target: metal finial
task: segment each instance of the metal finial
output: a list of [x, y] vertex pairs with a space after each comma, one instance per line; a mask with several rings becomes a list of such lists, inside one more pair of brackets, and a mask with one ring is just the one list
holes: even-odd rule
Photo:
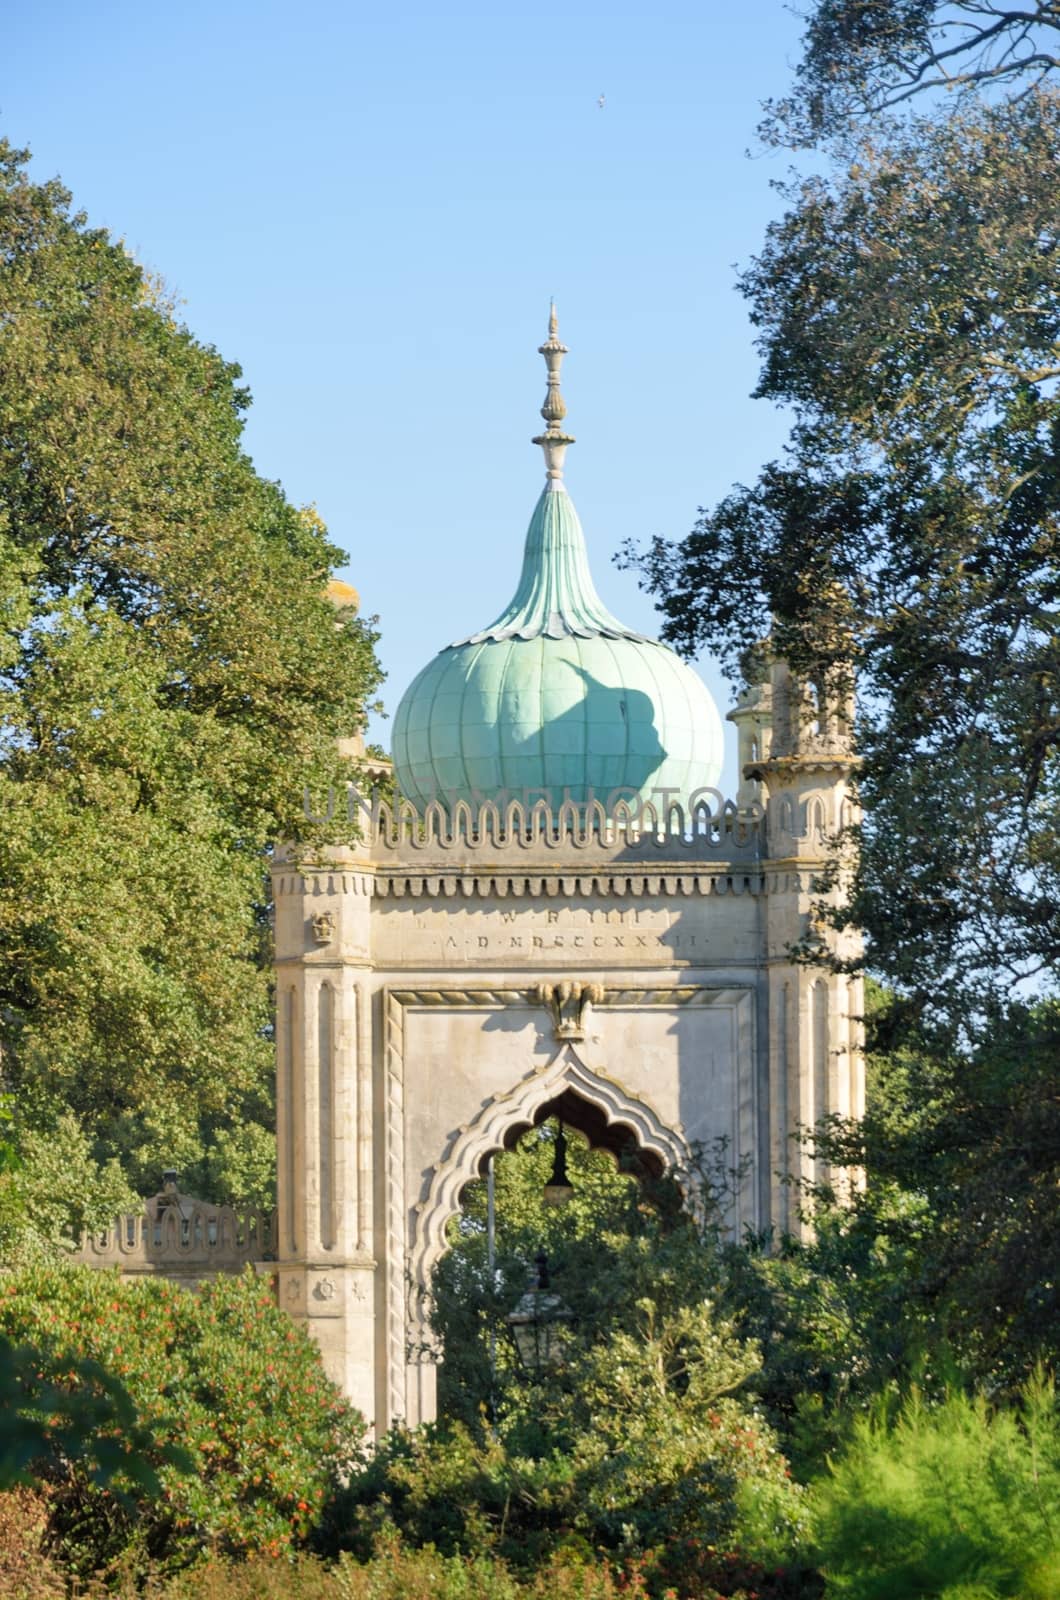
[[566, 407], [560, 388], [560, 370], [563, 358], [569, 351], [559, 338], [556, 308], [554, 300], [550, 304], [548, 338], [538, 350], [546, 360], [548, 389], [540, 412], [546, 423], [546, 432], [534, 438], [533, 442], [542, 447], [545, 455], [547, 476], [551, 483], [562, 479], [563, 462], [567, 446], [575, 441], [573, 437], [563, 432], [561, 425], [566, 415]]

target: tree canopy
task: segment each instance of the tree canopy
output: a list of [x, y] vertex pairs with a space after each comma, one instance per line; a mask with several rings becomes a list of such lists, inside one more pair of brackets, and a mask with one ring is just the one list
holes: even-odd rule
[[65, 1112], [91, 1119], [99, 1158], [118, 1156], [134, 1182], [151, 1189], [166, 1165], [219, 1198], [259, 1195], [271, 1185], [271, 1062], [265, 855], [271, 840], [298, 831], [304, 784], [320, 787], [340, 774], [335, 739], [358, 731], [379, 676], [371, 626], [348, 611], [337, 618], [323, 591], [341, 556], [315, 513], [299, 510], [255, 470], [240, 441], [249, 398], [238, 369], [182, 326], [167, 295], [108, 233], [90, 226], [58, 182], [32, 182], [25, 153], [0, 142], [0, 805], [0, 1037], [6, 1086], [14, 1091], [21, 1125], [46, 1129]]
[[[731, 675], [754, 668], [763, 640], [810, 678], [856, 676], [861, 823], [853, 878], [827, 873], [822, 883], [849, 887], [838, 917], [867, 931], [866, 965], [889, 985], [868, 1017], [873, 1058], [867, 1119], [815, 1133], [818, 1152], [837, 1166], [860, 1166], [868, 1182], [842, 1207], [826, 1191], [803, 1196], [817, 1229], [809, 1246], [787, 1241], [780, 1257], [738, 1262], [748, 1327], [775, 1354], [762, 1389], [797, 1458], [832, 1447], [821, 1417], [919, 1372], [936, 1387], [948, 1369], [1010, 1395], [1039, 1359], [1055, 1360], [1057, 1201], [1057, 989], [1060, 976], [1060, 292], [1055, 196], [1060, 144], [1060, 106], [1044, 36], [1060, 39], [1057, 7], [823, 2], [813, 7], [793, 98], [770, 112], [777, 141], [826, 145], [831, 167], [780, 186], [787, 206], [739, 282], [760, 340], [759, 398], [791, 408], [789, 449], [750, 486], [738, 485], [679, 542], [658, 539], [634, 557], [678, 648], [720, 652]], [[917, 114], [881, 115], [930, 85], [940, 58], [960, 92], [943, 105], [926, 94]]]
[[1017, 95], [1045, 79], [1060, 66], [1060, 9], [1055, 0], [1035, 0], [1015, 5], [983, 0], [814, 0], [806, 19], [803, 47], [791, 95], [767, 105], [761, 131], [769, 142], [806, 147], [845, 133], [855, 124], [874, 122], [881, 114], [924, 96], [994, 90]]
[[1057, 622], [1060, 597], [1060, 307], [1054, 180], [1060, 151], [1060, 100], [1039, 91], [1014, 105], [969, 108], [944, 122], [921, 118], [881, 143], [866, 137], [842, 171], [793, 185], [787, 213], [769, 228], [764, 249], [741, 280], [764, 356], [758, 395], [794, 407], [791, 450], [750, 488], [738, 487], [677, 545], [658, 539], [640, 559], [645, 580], [662, 605], [666, 635], [684, 649], [709, 644], [737, 672], [741, 656], [770, 631], [776, 648], [807, 669], [822, 661], [857, 668], [861, 686], [859, 728], [866, 821], [850, 918], [869, 931], [869, 960], [884, 977], [936, 1009], [967, 1012], [1026, 978], [1053, 983], [1060, 961]]

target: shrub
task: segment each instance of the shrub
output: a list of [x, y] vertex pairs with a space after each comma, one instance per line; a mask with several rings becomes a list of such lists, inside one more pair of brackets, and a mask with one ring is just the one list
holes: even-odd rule
[[433, 1549], [409, 1550], [393, 1540], [382, 1547], [376, 1558], [362, 1565], [345, 1555], [333, 1567], [303, 1559], [293, 1565], [259, 1558], [240, 1565], [212, 1562], [190, 1574], [176, 1577], [163, 1591], [164, 1600], [648, 1600], [648, 1591], [637, 1576], [624, 1576], [607, 1564], [587, 1566], [557, 1557], [533, 1574], [520, 1579], [494, 1558], [445, 1557]]
[[[411, 1546], [434, 1546], [447, 1556], [497, 1556], [528, 1575], [552, 1557], [592, 1562], [602, 1556], [630, 1568], [643, 1558], [679, 1586], [694, 1567], [696, 1588], [681, 1588], [681, 1594], [711, 1595], [710, 1572], [727, 1581], [730, 1569], [710, 1551], [739, 1552], [741, 1559], [782, 1563], [794, 1547], [805, 1521], [804, 1492], [791, 1481], [769, 1426], [737, 1392], [755, 1370], [759, 1358], [707, 1304], [660, 1317], [643, 1301], [639, 1335], [616, 1332], [610, 1341], [573, 1356], [566, 1370], [527, 1391], [520, 1405], [479, 1438], [461, 1423], [393, 1432], [336, 1503], [329, 1548], [345, 1545], [365, 1560], [392, 1528]], [[686, 1570], [678, 1558], [683, 1550], [692, 1563]]]
[[895, 1419], [880, 1413], [854, 1424], [850, 1444], [814, 1493], [816, 1536], [829, 1597], [863, 1600], [928, 1600], [1060, 1600], [1060, 1421], [1053, 1384], [1040, 1377], [1026, 1387], [1020, 1409], [992, 1410], [984, 1398], [955, 1393], [931, 1408], [914, 1393]]
[[[26, 1407], [33, 1408], [32, 1386], [82, 1389], [92, 1384], [92, 1361], [121, 1385], [135, 1408], [135, 1439], [115, 1424], [112, 1436], [135, 1470], [115, 1473], [104, 1487], [61, 1447], [62, 1429], [52, 1434], [52, 1449], [37, 1463], [36, 1476], [51, 1486], [49, 1538], [52, 1546], [76, 1571], [87, 1572], [115, 1560], [143, 1559], [164, 1570], [189, 1562], [205, 1548], [238, 1555], [255, 1549], [278, 1555], [303, 1541], [335, 1484], [357, 1458], [364, 1425], [323, 1375], [315, 1346], [275, 1304], [269, 1288], [249, 1272], [241, 1279], [219, 1278], [195, 1294], [160, 1279], [129, 1281], [114, 1273], [69, 1267], [30, 1268], [0, 1281], [0, 1332], [38, 1351], [40, 1364], [27, 1385]], [[143, 1464], [157, 1473], [158, 1492], [144, 1485]]]

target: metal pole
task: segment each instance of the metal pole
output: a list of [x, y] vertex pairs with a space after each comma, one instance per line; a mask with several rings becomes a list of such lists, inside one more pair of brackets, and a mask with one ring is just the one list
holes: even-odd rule
[[[495, 1270], [496, 1242], [495, 1182], [494, 1157], [491, 1153], [487, 1168], [487, 1262], [491, 1295], [496, 1294]], [[491, 1423], [495, 1418], [496, 1356], [497, 1351], [495, 1326], [491, 1317], [489, 1340], [489, 1358], [490, 1380], [489, 1411]]]

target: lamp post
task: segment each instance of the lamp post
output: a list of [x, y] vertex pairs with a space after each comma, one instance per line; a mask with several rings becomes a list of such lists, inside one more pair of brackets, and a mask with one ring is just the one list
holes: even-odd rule
[[554, 1148], [553, 1169], [543, 1189], [542, 1198], [544, 1204], [551, 1207], [563, 1207], [573, 1198], [574, 1188], [569, 1178], [566, 1165], [567, 1143], [562, 1122], [560, 1122]]
[[572, 1313], [559, 1296], [552, 1293], [546, 1253], [542, 1250], [535, 1258], [535, 1272], [532, 1282], [506, 1320], [522, 1366], [533, 1377], [538, 1377], [548, 1368], [554, 1368], [562, 1364], [566, 1327], [571, 1321]]

